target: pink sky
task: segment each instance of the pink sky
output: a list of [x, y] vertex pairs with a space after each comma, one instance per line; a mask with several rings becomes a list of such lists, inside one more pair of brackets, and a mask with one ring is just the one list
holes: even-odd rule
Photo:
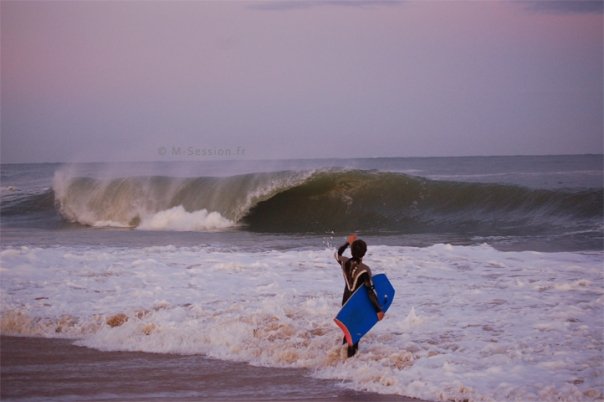
[[585, 10], [572, 10], [573, 3], [560, 2], [547, 9], [543, 3], [497, 1], [487, 2], [400, 2], [335, 4], [316, 2], [2, 2], [2, 161], [154, 160], [159, 146], [245, 147], [250, 158], [288, 158], [350, 156], [399, 156], [537, 154], [602, 152], [602, 40], [603, 13], [596, 2]]

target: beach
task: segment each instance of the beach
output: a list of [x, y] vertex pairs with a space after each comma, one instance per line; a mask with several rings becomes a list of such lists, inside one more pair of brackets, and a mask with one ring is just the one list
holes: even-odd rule
[[258, 367], [247, 364], [210, 359], [197, 355], [186, 355], [131, 352], [102, 352], [92, 349], [73, 345], [73, 340], [2, 336], [1, 341], [1, 380], [0, 396], [2, 400], [87, 401], [158, 401], [169, 400], [192, 401], [202, 400], [211, 401], [371, 401], [416, 402], [421, 400], [399, 396], [354, 391], [341, 387], [337, 381], [316, 379], [308, 376], [307, 370]]

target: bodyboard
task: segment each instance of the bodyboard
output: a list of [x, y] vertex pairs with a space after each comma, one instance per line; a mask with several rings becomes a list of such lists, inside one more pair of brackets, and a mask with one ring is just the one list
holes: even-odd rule
[[[378, 321], [375, 309], [369, 298], [368, 292], [372, 291], [363, 285], [355, 291], [343, 306], [334, 320], [344, 333], [347, 343], [351, 346], [359, 341]], [[377, 274], [372, 277], [372, 279], [378, 300], [385, 314], [394, 299], [395, 290], [385, 274]]]

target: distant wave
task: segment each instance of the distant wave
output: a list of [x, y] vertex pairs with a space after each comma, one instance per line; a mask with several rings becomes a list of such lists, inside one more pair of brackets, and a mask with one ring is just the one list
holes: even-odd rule
[[3, 191], [2, 195], [1, 212], [2, 216], [25, 215], [23, 214], [50, 212], [54, 211], [55, 205], [54, 191], [49, 188], [37, 193], [26, 193], [14, 188], [10, 188], [6, 191]]
[[400, 173], [359, 170], [320, 170], [316, 171], [289, 171], [247, 174], [227, 177], [204, 177], [182, 178], [161, 176], [109, 178], [72, 177], [59, 171], [55, 176], [52, 189], [39, 194], [14, 195], [2, 201], [2, 215], [58, 212], [66, 221], [91, 226], [109, 226], [135, 228], [147, 230], [184, 230], [193, 231], [226, 230], [233, 227], [258, 232], [299, 232], [358, 231], [388, 233], [457, 233], [491, 235], [528, 235], [560, 230], [601, 230], [603, 215], [603, 189], [577, 191], [539, 190], [510, 185], [429, 180]]

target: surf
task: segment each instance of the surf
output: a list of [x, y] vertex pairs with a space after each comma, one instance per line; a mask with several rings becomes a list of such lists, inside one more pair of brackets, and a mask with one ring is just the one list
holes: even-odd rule
[[304, 180], [308, 172], [281, 172], [245, 174], [226, 177], [188, 177], [142, 176], [107, 178], [74, 177], [59, 171], [52, 180], [56, 207], [61, 216], [68, 221], [89, 226], [106, 226], [132, 228], [147, 230], [175, 230], [200, 231], [222, 229], [236, 227], [250, 208], [259, 202]]
[[[78, 344], [102, 350], [192, 354], [271, 367], [302, 367], [314, 376], [339, 380], [349, 387], [436, 400], [600, 400], [602, 393], [600, 362], [602, 349], [601, 334], [604, 297], [601, 269], [602, 252], [572, 253], [501, 252], [487, 245], [457, 246], [441, 244], [423, 248], [371, 245], [368, 260], [374, 273], [386, 272], [398, 294], [384, 319], [362, 341], [356, 358], [347, 360], [340, 330], [332, 321], [341, 305], [342, 279], [337, 263], [333, 259], [334, 246], [281, 250], [247, 251], [231, 244], [222, 246], [100, 247], [96, 246], [12, 247], [1, 250], [3, 289], [0, 311], [0, 333], [7, 335], [56, 337], [78, 339]], [[22, 286], [25, 279], [37, 286]]]
[[183, 177], [157, 176], [92, 177], [78, 175], [59, 169], [55, 173], [51, 189], [30, 193], [11, 190], [2, 200], [2, 215], [7, 218], [24, 215], [57, 220], [57, 214], [65, 223], [95, 227], [111, 227], [161, 231], [211, 231], [242, 230], [261, 233], [324, 233], [358, 231], [376, 234], [444, 234], [455, 233], [480, 236], [525, 236], [570, 233], [602, 233], [604, 191], [600, 189], [535, 189], [509, 184], [464, 182], [429, 179], [402, 173], [375, 170], [327, 169], [249, 173], [224, 177], [202, 176]]

